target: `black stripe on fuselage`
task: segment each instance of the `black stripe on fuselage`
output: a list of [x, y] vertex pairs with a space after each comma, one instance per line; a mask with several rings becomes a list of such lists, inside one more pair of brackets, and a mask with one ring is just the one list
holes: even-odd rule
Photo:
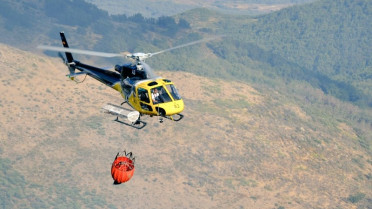
[[103, 83], [111, 87], [116, 83], [120, 81], [120, 74], [116, 72], [99, 68], [81, 63], [80, 62], [76, 62], [76, 68], [81, 71], [84, 72], [85, 72], [90, 76]]

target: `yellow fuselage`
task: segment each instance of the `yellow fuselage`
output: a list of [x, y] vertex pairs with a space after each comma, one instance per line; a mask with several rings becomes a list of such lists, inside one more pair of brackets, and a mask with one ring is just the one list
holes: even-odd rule
[[[116, 83], [113, 87], [115, 90], [119, 91], [124, 98], [127, 98], [127, 101], [134, 109], [143, 114], [152, 115], [158, 115], [162, 113], [166, 116], [170, 116], [181, 113], [184, 109], [184, 103], [182, 99], [174, 94], [173, 89], [169, 88], [172, 84], [175, 90], [174, 83], [166, 79], [158, 78], [159, 79], [143, 80], [138, 82], [134, 85], [134, 89], [131, 91], [130, 95], [125, 95], [125, 94], [120, 85], [120, 83]], [[155, 103], [151, 97], [153, 88], [162, 89], [164, 95], [166, 95], [168, 99], [165, 102]]]

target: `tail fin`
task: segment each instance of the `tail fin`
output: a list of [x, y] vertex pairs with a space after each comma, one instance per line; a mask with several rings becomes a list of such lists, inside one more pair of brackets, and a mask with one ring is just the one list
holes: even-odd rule
[[[68, 67], [70, 74], [68, 75], [71, 80], [74, 80], [75, 76], [75, 67], [73, 61], [74, 63], [74, 60], [71, 53], [69, 52], [65, 52], [67, 60], [66, 64]], [[67, 41], [65, 37], [64, 32], [60, 32], [60, 34], [63, 46], [66, 48], [69, 48]]]
[[[63, 46], [66, 48], [69, 48], [67, 41], [65, 37], [64, 32], [60, 32], [60, 34]], [[69, 52], [65, 52], [67, 60], [67, 64], [68, 63], [74, 62], [72, 61], [74, 60], [71, 53]]]

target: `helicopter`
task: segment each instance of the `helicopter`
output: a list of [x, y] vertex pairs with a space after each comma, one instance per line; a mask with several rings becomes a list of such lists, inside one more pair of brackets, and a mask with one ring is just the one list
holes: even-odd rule
[[[175, 86], [175, 84], [170, 80], [156, 75], [148, 64], [144, 63], [146, 59], [158, 54], [179, 48], [211, 40], [212, 38], [199, 40], [153, 53], [138, 53], [118, 54], [92, 51], [69, 48], [64, 32], [60, 32], [60, 35], [63, 47], [59, 47], [40, 45], [37, 48], [45, 50], [58, 51], [60, 57], [68, 68], [69, 72], [68, 76], [71, 80], [75, 80], [75, 77], [81, 75], [87, 75], [97, 80], [119, 92], [125, 101], [120, 105], [127, 104], [132, 108], [129, 110], [118, 105], [108, 104], [102, 108], [106, 111], [104, 112], [117, 116], [115, 120], [116, 121], [135, 128], [140, 129], [146, 126], [146, 122], [141, 120], [141, 116], [147, 115], [151, 116], [159, 116], [159, 122], [162, 123], [164, 118], [174, 121], [179, 121], [184, 117], [181, 113], [184, 109], [184, 104], [183, 100]], [[115, 65], [114, 71], [85, 64], [73, 58], [72, 53], [106, 57], [122, 57], [124, 56], [133, 62], [121, 65]], [[119, 120], [119, 117], [126, 117], [130, 123]], [[65, 59], [61, 52], [65, 52]], [[81, 72], [76, 72], [77, 69]]]

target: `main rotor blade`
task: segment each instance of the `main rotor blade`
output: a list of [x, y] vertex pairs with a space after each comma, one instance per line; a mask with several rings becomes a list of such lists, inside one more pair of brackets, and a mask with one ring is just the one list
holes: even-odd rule
[[125, 55], [121, 54], [111, 53], [101, 52], [86, 50], [75, 49], [71, 48], [60, 47], [41, 45], [40, 44], [37, 48], [46, 50], [62, 52], [68, 52], [72, 53], [88, 55], [104, 57], [122, 57]]
[[151, 56], [166, 52], [176, 49], [188, 46], [193, 45], [204, 42], [206, 42], [219, 38], [224, 36], [217, 36], [215, 37], [207, 38], [199, 40], [184, 44], [169, 48], [169, 49], [162, 50], [154, 53], [151, 53]]

